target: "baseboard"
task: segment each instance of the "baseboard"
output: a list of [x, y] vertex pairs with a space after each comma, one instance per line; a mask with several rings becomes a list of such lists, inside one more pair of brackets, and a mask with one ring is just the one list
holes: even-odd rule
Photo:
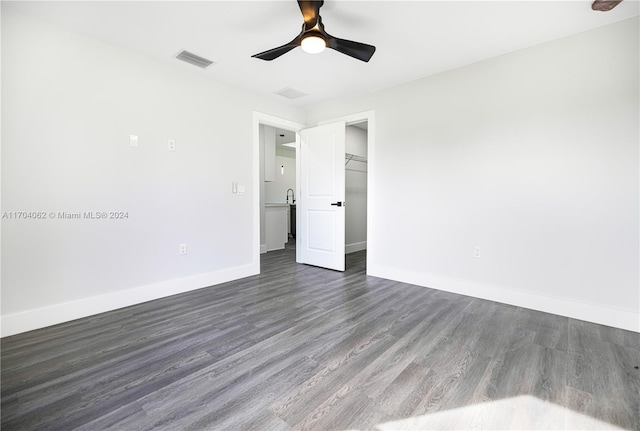
[[265, 244], [261, 244], [260, 247], [260, 254], [268, 253], [267, 252], [267, 245]]
[[345, 245], [345, 253], [347, 254], [359, 251], [364, 250], [367, 248], [367, 242], [365, 241], [361, 241], [363, 242], [359, 242]]
[[381, 265], [373, 265], [369, 264], [367, 274], [372, 276], [464, 295], [493, 301], [554, 314], [636, 332], [640, 332], [640, 313], [577, 301], [564, 298], [543, 295], [505, 287], [472, 281], [436, 276], [431, 274], [388, 267]]
[[227, 282], [260, 273], [259, 264], [251, 264], [212, 272], [146, 285], [102, 295], [7, 315], [1, 316], [1, 336], [4, 337], [61, 323], [165, 297]]
[[[103, 295], [2, 316], [1, 321], [1, 336], [5, 337], [133, 305], [254, 275], [259, 273], [259, 265], [251, 264], [243, 266], [147, 285]], [[367, 271], [368, 275], [508, 304], [619, 328], [640, 333], [640, 313], [538, 294], [487, 284], [437, 276], [371, 264]]]

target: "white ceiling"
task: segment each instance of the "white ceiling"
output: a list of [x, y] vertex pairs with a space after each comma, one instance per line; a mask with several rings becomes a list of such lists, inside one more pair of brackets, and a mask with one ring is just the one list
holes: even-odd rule
[[[296, 1], [292, 0], [263, 1], [154, 1], [12, 2], [2, 1], [2, 7], [20, 11], [69, 29], [157, 58], [219, 81], [276, 99], [294, 106], [304, 107], [329, 100], [367, 93], [476, 62], [502, 54], [639, 15], [639, 0], [626, 0], [610, 12], [593, 12], [589, 1], [360, 1], [326, 0], [321, 13], [326, 30], [334, 36], [375, 45], [378, 49], [368, 64], [331, 50], [315, 55], [306, 54], [298, 48], [271, 62], [254, 59], [251, 55], [286, 43], [298, 34], [303, 21]], [[173, 58], [184, 49], [216, 62], [204, 71]], [[286, 87], [292, 87], [309, 95], [291, 101], [274, 93]]]

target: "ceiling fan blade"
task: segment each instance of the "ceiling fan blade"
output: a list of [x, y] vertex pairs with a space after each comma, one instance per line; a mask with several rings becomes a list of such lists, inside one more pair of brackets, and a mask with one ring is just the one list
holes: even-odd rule
[[256, 58], [268, 61], [274, 60], [284, 54], [301, 45], [302, 37], [305, 31], [304, 28], [304, 24], [303, 24], [301, 33], [289, 43], [276, 48], [253, 55], [252, 54], [252, 58]]
[[619, 4], [623, 0], [595, 0], [592, 4], [592, 10], [597, 11], [608, 11], [612, 9]]
[[343, 39], [336, 38], [332, 36], [327, 35], [327, 46], [342, 53], [367, 63], [375, 53], [376, 47], [371, 45], [366, 44]]
[[297, 0], [305, 22], [305, 29], [309, 30], [316, 26], [318, 20], [320, 7], [324, 4], [324, 0], [315, 1], [313, 0]]
[[282, 55], [299, 46], [299, 44], [296, 44], [294, 39], [294, 41], [282, 46], [266, 51], [253, 55], [252, 54], [252, 58], [256, 58], [268, 61], [274, 60]]

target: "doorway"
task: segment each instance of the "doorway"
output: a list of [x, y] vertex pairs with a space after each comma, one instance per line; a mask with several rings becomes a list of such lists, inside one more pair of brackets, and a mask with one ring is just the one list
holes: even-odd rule
[[346, 126], [345, 159], [345, 253], [347, 254], [367, 249], [367, 227], [368, 165], [368, 121]]
[[[375, 214], [372, 210], [375, 206], [375, 111], [371, 110], [318, 122], [318, 127], [338, 122], [344, 122], [346, 126], [345, 159], [345, 195], [346, 209], [350, 211], [345, 214], [345, 250], [346, 256], [353, 256], [357, 253], [366, 253], [365, 263], [367, 275], [375, 271], [376, 248], [375, 233], [372, 227]], [[346, 265], [348, 268], [350, 259], [346, 258]]]
[[261, 147], [265, 145], [265, 174], [262, 193], [265, 206], [265, 227], [261, 234], [261, 253], [282, 249], [286, 247], [295, 247], [297, 186], [296, 167], [296, 131], [261, 125], [261, 134], [262, 138]]
[[[253, 170], [254, 174], [253, 187], [258, 192], [254, 194], [253, 215], [253, 242], [252, 259], [254, 267], [260, 272], [260, 255], [267, 252], [266, 239], [266, 199], [265, 175], [277, 175], [279, 171], [275, 163], [275, 130], [281, 130], [291, 132], [295, 137], [294, 143], [298, 144], [300, 138], [299, 133], [306, 125], [264, 113], [254, 111], [253, 116]], [[264, 127], [270, 127], [274, 129], [274, 144], [272, 152], [273, 160], [269, 165], [272, 172], [266, 174], [264, 132]], [[280, 215], [280, 228], [285, 223], [284, 229], [278, 229], [282, 244], [286, 244], [286, 218]], [[273, 207], [273, 212], [286, 211], [286, 195], [281, 197], [282, 208]]]

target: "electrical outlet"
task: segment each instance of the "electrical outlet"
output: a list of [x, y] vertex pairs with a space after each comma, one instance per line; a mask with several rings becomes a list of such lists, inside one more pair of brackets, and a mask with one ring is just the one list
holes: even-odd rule
[[169, 139], [168, 142], [168, 150], [171, 151], [176, 151], [176, 144], [175, 140], [171, 139]]
[[474, 246], [473, 249], [473, 256], [476, 258], [480, 258], [481, 256], [481, 247], [479, 246]]
[[183, 243], [179, 245], [179, 255], [186, 255], [187, 253], [187, 244]]

